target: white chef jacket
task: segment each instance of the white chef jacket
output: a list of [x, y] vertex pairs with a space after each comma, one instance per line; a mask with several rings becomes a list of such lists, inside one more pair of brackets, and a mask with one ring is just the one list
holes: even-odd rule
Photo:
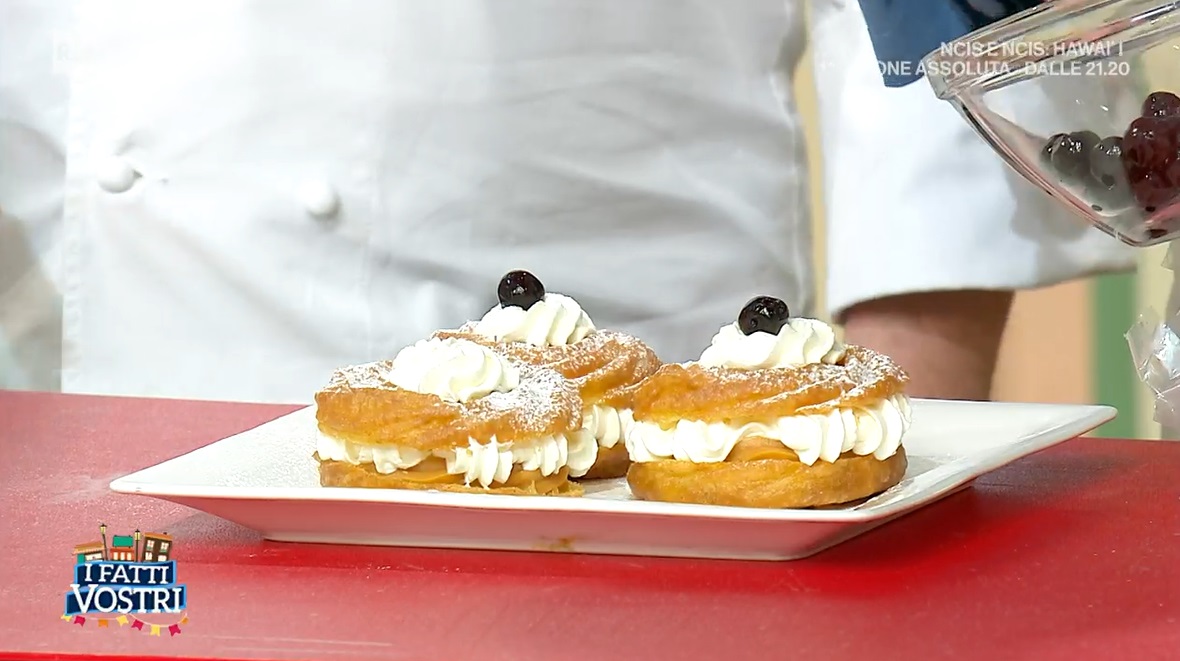
[[[386, 357], [436, 328], [456, 326], [494, 306], [496, 281], [507, 269], [525, 268], [582, 303], [598, 325], [639, 334], [667, 360], [691, 359], [753, 294], [777, 294], [797, 313], [814, 314], [804, 141], [789, 82], [807, 40], [803, 3], [779, 0], [707, 3], [676, 0], [392, 0], [205, 2], [6, 0], [0, 7], [0, 332], [8, 351], [0, 366], [0, 385], [97, 393], [304, 403], [336, 366]], [[1028, 206], [1002, 165], [923, 84], [885, 91], [855, 1], [820, 0], [815, 9], [829, 222], [829, 297], [836, 313], [859, 300], [924, 289], [1027, 286], [1124, 265], [1104, 236], [1038, 234], [1043, 208]]]

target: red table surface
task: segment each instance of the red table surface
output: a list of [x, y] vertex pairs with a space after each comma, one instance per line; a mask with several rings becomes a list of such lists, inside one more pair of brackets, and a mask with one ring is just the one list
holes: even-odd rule
[[[0, 659], [162, 658], [399, 660], [404, 659], [862, 659], [1180, 659], [1180, 443], [1077, 439], [980, 478], [973, 487], [807, 560], [773, 563], [267, 543], [250, 530], [177, 505], [108, 491], [110, 480], [276, 417], [293, 407], [0, 392], [0, 510], [7, 540], [0, 564]], [[99, 521], [109, 525], [109, 534], [139, 528], [174, 535], [179, 578], [189, 586], [190, 620], [177, 636], [62, 622], [62, 604], [73, 570], [72, 546], [96, 538]]]

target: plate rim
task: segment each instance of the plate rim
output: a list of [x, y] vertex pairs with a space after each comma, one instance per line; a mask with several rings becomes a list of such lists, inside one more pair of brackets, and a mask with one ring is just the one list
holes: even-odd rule
[[[242, 431], [119, 477], [109, 483], [109, 488], [115, 493], [150, 497], [177, 502], [181, 500], [268, 501], [355, 503], [506, 512], [512, 511], [629, 516], [684, 517], [699, 519], [796, 523], [849, 524], [864, 523], [898, 515], [931, 503], [957, 488], [1010, 463], [1080, 436], [1117, 417], [1117, 408], [1108, 405], [1019, 402], [996, 402], [915, 398], [916, 403], [923, 401], [973, 405], [992, 405], [996, 404], [1075, 409], [1077, 418], [1042, 430], [1010, 445], [971, 455], [965, 455], [940, 469], [970, 458], [970, 469], [949, 472], [930, 488], [874, 509], [817, 510], [801, 509], [767, 509], [652, 501], [565, 497], [525, 497], [512, 495], [393, 489], [363, 489], [338, 487], [234, 487], [185, 485], [175, 486], [135, 480], [137, 475], [183, 459], [189, 455], [286, 417], [306, 411], [310, 406], [286, 413]], [[1045, 440], [1060, 435], [1056, 440]]]

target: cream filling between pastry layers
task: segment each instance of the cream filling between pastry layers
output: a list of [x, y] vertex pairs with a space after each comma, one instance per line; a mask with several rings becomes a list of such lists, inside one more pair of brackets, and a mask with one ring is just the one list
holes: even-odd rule
[[702, 463], [723, 462], [742, 438], [757, 437], [777, 440], [797, 454], [803, 464], [812, 465], [818, 460], [833, 462], [842, 454], [850, 451], [860, 456], [871, 455], [883, 461], [897, 452], [903, 436], [911, 425], [911, 407], [907, 395], [899, 394], [864, 408], [839, 408], [824, 414], [786, 416], [764, 423], [749, 423], [738, 426], [725, 423], [682, 420], [672, 429], [664, 429], [652, 422], [636, 421], [624, 440], [632, 461], [641, 463], [672, 459]]
[[342, 461], [357, 465], [372, 464], [378, 473], [390, 474], [398, 470], [411, 469], [431, 456], [445, 459], [447, 474], [463, 475], [465, 486], [477, 483], [484, 488], [507, 481], [514, 468], [530, 471], [539, 471], [545, 478], [568, 466], [570, 476], [577, 477], [585, 474], [593, 465], [597, 457], [597, 444], [591, 439], [582, 438], [576, 434], [548, 436], [524, 443], [513, 442], [501, 443], [494, 438], [484, 444], [470, 438], [467, 446], [441, 450], [425, 451], [401, 446], [361, 444], [342, 440], [320, 431], [317, 440], [317, 452], [321, 460]]
[[591, 439], [600, 447], [606, 449], [612, 448], [624, 439], [630, 428], [634, 423], [631, 409], [622, 409], [596, 404], [583, 409], [583, 427], [576, 433]]

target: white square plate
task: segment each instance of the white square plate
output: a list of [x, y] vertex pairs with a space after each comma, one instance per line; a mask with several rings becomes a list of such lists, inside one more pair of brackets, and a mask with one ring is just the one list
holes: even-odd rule
[[535, 497], [419, 491], [320, 487], [315, 452], [315, 408], [307, 408], [114, 481], [110, 486], [116, 492], [152, 496], [201, 510], [259, 531], [266, 538], [278, 541], [569, 552], [738, 559], [785, 560], [806, 557], [956, 491], [979, 476], [1018, 459], [1094, 429], [1115, 416], [1115, 409], [1104, 406], [992, 403], [915, 400], [913, 426], [904, 440], [910, 466], [902, 483], [869, 500], [842, 509], [772, 510], [634, 501], [623, 479], [587, 484], [585, 497]]

